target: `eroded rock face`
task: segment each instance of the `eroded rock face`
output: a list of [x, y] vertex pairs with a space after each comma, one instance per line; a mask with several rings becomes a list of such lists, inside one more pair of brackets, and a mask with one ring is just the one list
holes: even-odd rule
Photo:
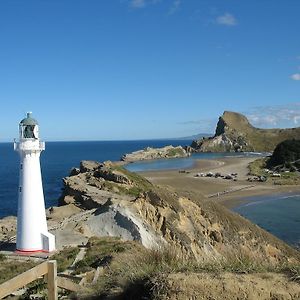
[[189, 152], [184, 149], [183, 147], [179, 146], [175, 147], [171, 146], [164, 146], [166, 147], [158, 148], [154, 148], [148, 147], [142, 150], [137, 151], [127, 154], [123, 155], [121, 159], [122, 161], [131, 162], [143, 160], [157, 159], [166, 158], [172, 158], [185, 157], [189, 156]]
[[275, 263], [281, 261], [291, 261], [299, 259], [299, 253], [257, 226], [217, 204], [200, 199], [191, 199], [182, 197], [165, 187], [156, 187], [140, 176], [129, 172], [112, 164], [92, 164], [91, 168], [85, 168], [84, 172], [64, 179], [64, 190], [61, 200], [61, 204], [75, 205], [85, 210], [91, 210], [86, 213], [81, 213], [72, 217], [77, 222], [65, 221], [66, 229], [88, 237], [93, 236], [118, 236], [125, 240], [133, 240], [140, 241], [146, 248], [169, 246], [187, 257], [193, 257], [200, 261], [219, 259], [223, 257], [235, 256], [250, 257], [263, 261], [270, 261]]
[[221, 117], [220, 117], [216, 127], [215, 135], [210, 138], [204, 138], [200, 140], [193, 141], [191, 145], [195, 152], [240, 152], [255, 151], [268, 152], [273, 151], [276, 145], [280, 142], [289, 138], [300, 138], [300, 128], [278, 129], [261, 129], [253, 127], [245, 116], [241, 114], [233, 112], [225, 111]]

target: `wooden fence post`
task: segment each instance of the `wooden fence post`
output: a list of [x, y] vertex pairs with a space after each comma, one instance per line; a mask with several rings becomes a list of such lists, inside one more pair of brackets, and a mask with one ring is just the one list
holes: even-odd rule
[[48, 272], [47, 276], [48, 294], [48, 299], [51, 300], [57, 300], [58, 298], [57, 279], [57, 264], [55, 260], [50, 260], [52, 261], [48, 261]]

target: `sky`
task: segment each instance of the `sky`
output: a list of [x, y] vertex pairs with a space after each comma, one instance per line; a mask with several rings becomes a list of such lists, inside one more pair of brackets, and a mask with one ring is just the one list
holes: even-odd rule
[[264, 128], [281, 127], [298, 127], [300, 122], [300, 1], [295, 0], [47, 0], [0, 0], [0, 101], [1, 105], [0, 132], [0, 142], [10, 141], [18, 135], [18, 124], [27, 111], [32, 111], [35, 118], [39, 121], [41, 135], [44, 140], [124, 140], [183, 137], [201, 133], [213, 133], [219, 116], [226, 110], [244, 113], [255, 126]]

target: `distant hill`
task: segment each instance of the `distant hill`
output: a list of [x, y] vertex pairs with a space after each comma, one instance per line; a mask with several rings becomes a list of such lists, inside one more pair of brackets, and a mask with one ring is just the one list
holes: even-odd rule
[[196, 140], [200, 139], [204, 137], [209, 137], [213, 135], [210, 133], [200, 133], [195, 135], [189, 136], [176, 138], [176, 139], [181, 140]]
[[261, 129], [253, 126], [244, 115], [235, 112], [225, 111], [218, 121], [214, 137], [194, 140], [191, 146], [194, 152], [235, 152], [248, 151], [271, 152], [275, 149], [276, 145], [285, 140], [290, 139], [300, 139], [300, 127], [296, 128], [280, 129]]

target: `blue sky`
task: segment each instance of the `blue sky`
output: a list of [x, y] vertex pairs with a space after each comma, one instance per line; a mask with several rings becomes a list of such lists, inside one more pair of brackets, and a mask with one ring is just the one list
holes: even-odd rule
[[245, 113], [255, 125], [266, 128], [300, 126], [300, 17], [300, 1], [295, 0], [130, 0], [0, 0], [0, 80], [1, 122], [0, 141], [9, 141], [18, 135], [18, 123], [28, 110], [39, 120], [42, 137], [46, 140], [103, 140], [157, 138], [187, 136], [203, 132], [213, 132], [219, 115], [226, 109]]

